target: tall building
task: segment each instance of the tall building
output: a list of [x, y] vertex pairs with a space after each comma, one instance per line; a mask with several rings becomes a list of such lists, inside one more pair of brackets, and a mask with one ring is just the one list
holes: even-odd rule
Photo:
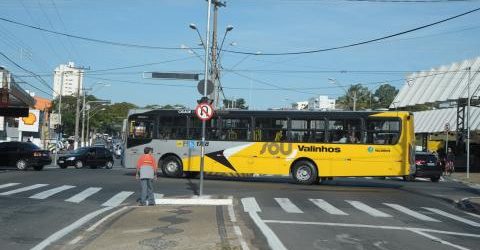
[[62, 64], [55, 68], [54, 75], [54, 85], [53, 100], [59, 95], [65, 96], [69, 96], [76, 95], [78, 90], [83, 88], [83, 78], [84, 70], [75, 68], [74, 62], [68, 62], [68, 64]]
[[329, 99], [328, 96], [320, 96], [316, 97], [313, 97], [308, 100], [308, 109], [311, 110], [334, 110], [335, 108], [335, 99]]

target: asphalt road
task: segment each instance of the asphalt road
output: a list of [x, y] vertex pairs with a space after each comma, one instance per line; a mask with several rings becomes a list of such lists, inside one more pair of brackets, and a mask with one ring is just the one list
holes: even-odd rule
[[[434, 183], [427, 181], [405, 182], [394, 179], [383, 180], [360, 178], [346, 178], [333, 180], [321, 185], [307, 186], [292, 184], [288, 178], [263, 177], [259, 178], [231, 178], [208, 176], [204, 184], [204, 194], [220, 197], [234, 196], [236, 213], [255, 233], [253, 239], [247, 239], [261, 249], [269, 245], [277, 249], [359, 249], [479, 249], [480, 218], [458, 209], [448, 201], [448, 197], [480, 196], [480, 192], [457, 183], [445, 181]], [[30, 171], [0, 170], [0, 246], [5, 249], [30, 249], [59, 230], [88, 214], [101, 208], [136, 204], [138, 185], [131, 170], [126, 170], [116, 166], [113, 170], [101, 169], [47, 168], [40, 172]], [[188, 197], [198, 194], [198, 179], [180, 179], [160, 178], [155, 184], [155, 192], [166, 197]]]

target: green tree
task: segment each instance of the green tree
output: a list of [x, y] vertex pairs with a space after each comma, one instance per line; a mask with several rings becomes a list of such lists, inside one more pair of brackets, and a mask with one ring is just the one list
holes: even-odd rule
[[[63, 96], [62, 99], [61, 110], [61, 114], [62, 124], [64, 129], [63, 134], [69, 136], [74, 135], [75, 123], [77, 100], [76, 96]], [[52, 112], [57, 113], [58, 111], [59, 99], [58, 97], [53, 100], [53, 105]], [[86, 95], [86, 101], [90, 101], [99, 100], [95, 96], [91, 95]], [[81, 100], [80, 105], [80, 111], [83, 107], [83, 100]], [[80, 120], [81, 118], [81, 112], [80, 114]], [[80, 122], [81, 125], [81, 119]]]
[[368, 88], [360, 84], [351, 85], [345, 94], [337, 99], [337, 103], [342, 109], [347, 110], [354, 110], [354, 105], [356, 108], [356, 110], [362, 110], [369, 109], [371, 105], [371, 93]]
[[225, 99], [223, 100], [223, 104], [224, 108], [229, 108], [242, 109], [246, 110], [248, 109], [248, 105], [247, 107], [246, 103], [245, 99], [241, 98], [237, 98], [239, 99]]
[[389, 84], [383, 84], [376, 90], [373, 96], [374, 96], [374, 100], [373, 105], [374, 109], [382, 108], [386, 108], [388, 109], [391, 104], [396, 96], [398, 94], [399, 90], [393, 86]]

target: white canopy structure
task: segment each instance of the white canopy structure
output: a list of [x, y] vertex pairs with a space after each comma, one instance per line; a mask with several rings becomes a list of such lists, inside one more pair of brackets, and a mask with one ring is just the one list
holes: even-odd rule
[[[425, 133], [436, 133], [445, 131], [445, 124], [448, 123], [449, 125], [449, 131], [456, 131], [457, 129], [456, 117], [457, 113], [457, 108], [448, 108], [446, 109], [441, 109], [424, 111], [414, 112], [414, 130], [416, 134]], [[480, 108], [476, 107], [472, 107], [470, 113], [471, 120], [470, 123], [470, 130], [480, 130]]]
[[405, 84], [399, 92], [390, 106], [390, 108], [399, 108], [423, 104], [442, 102], [453, 101], [467, 97], [468, 85], [470, 85], [470, 96], [478, 96], [480, 93], [480, 57], [455, 63], [450, 65], [446, 65], [426, 71], [417, 72], [407, 76]]

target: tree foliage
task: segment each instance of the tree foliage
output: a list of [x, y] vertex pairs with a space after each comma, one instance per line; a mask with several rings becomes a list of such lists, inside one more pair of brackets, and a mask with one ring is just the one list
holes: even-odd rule
[[373, 93], [366, 87], [360, 84], [351, 85], [345, 94], [337, 99], [337, 104], [339, 108], [346, 110], [353, 110], [355, 105], [357, 110], [377, 109], [384, 108], [388, 109], [395, 97], [398, 93], [398, 89], [393, 86], [389, 84], [383, 84]]
[[223, 100], [223, 104], [224, 108], [228, 108], [241, 109], [247, 110], [248, 109], [248, 105], [247, 107], [246, 103], [245, 99], [241, 98], [237, 98], [239, 99], [225, 99]]
[[[104, 105], [97, 103], [89, 103], [90, 108], [85, 110], [85, 125], [86, 127], [87, 117], [90, 116], [89, 122], [90, 124], [90, 131], [96, 131], [102, 133], [116, 134], [116, 132], [120, 132], [123, 119], [127, 118], [128, 110], [130, 109], [137, 108], [137, 106], [131, 103], [125, 102], [115, 103], [111, 105]], [[64, 135], [69, 136], [74, 135], [76, 111], [77, 99], [75, 96], [63, 96], [62, 101], [61, 110], [63, 130]], [[52, 112], [56, 113], [58, 112], [59, 98], [56, 98], [53, 102], [53, 107]], [[87, 104], [90, 101], [98, 101], [99, 99], [92, 95], [87, 95], [85, 99]], [[79, 112], [80, 119], [79, 125], [81, 130], [82, 118], [82, 112]], [[83, 100], [80, 101], [80, 111], [82, 111], [83, 105]]]

